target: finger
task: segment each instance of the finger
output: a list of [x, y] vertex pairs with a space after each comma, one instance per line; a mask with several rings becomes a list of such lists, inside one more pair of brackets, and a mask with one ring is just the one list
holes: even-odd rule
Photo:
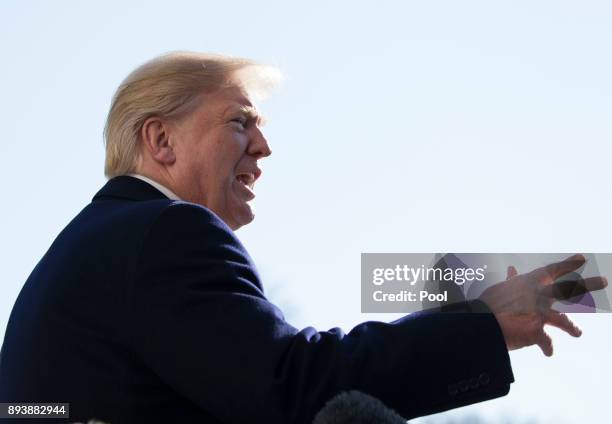
[[573, 271], [579, 268], [586, 262], [586, 258], [582, 254], [578, 254], [570, 257], [562, 261], [550, 264], [537, 270], [536, 271], [544, 281], [549, 283], [553, 281], [561, 276]]
[[582, 295], [586, 293], [603, 289], [608, 285], [607, 277], [591, 277], [584, 279], [581, 278], [563, 281], [548, 285], [542, 288], [541, 293], [544, 297], [552, 298], [558, 300], [568, 300]]
[[518, 273], [517, 268], [512, 265], [509, 265], [507, 269], [507, 276], [506, 278], [507, 280], [512, 278], [519, 274]]
[[566, 314], [558, 312], [559, 311], [548, 311], [544, 316], [544, 322], [548, 324], [558, 328], [564, 331], [574, 337], [579, 337], [582, 335], [582, 331]]
[[552, 339], [548, 333], [547, 333], [543, 329], [540, 333], [539, 338], [538, 336], [537, 344], [540, 348], [544, 354], [545, 356], [549, 357], [553, 355], [553, 344]]

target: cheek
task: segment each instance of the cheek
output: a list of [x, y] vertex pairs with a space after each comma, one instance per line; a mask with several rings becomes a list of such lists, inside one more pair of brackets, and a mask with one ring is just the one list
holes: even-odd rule
[[198, 175], [198, 180], [200, 180], [204, 190], [210, 193], [225, 194], [231, 193], [235, 188], [233, 184], [240, 160], [244, 157], [248, 140], [245, 135], [232, 131], [211, 136], [206, 140], [201, 140], [200, 148], [195, 148], [187, 159], [190, 163], [191, 173]]
[[246, 148], [247, 144], [246, 137], [238, 134], [233, 137], [227, 139], [224, 144], [220, 147], [218, 161], [224, 165], [222, 165], [226, 175], [230, 176], [230, 174], [234, 177], [238, 165], [246, 153]]

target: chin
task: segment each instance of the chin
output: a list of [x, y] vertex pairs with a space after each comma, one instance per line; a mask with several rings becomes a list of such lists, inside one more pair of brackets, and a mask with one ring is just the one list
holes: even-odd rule
[[236, 210], [232, 217], [232, 224], [228, 226], [233, 229], [231, 230], [236, 230], [241, 227], [250, 223], [255, 219], [255, 215], [251, 206], [247, 204], [243, 204]]

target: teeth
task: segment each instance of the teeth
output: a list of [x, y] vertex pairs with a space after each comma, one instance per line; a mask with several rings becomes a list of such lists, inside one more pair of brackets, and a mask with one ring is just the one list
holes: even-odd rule
[[242, 174], [238, 176], [237, 175], [237, 179], [243, 184], [251, 187], [253, 182], [254, 182], [254, 175], [252, 174]]
[[238, 176], [238, 179], [242, 182], [247, 185], [251, 184], [254, 180], [254, 175], [252, 174], [242, 174]]

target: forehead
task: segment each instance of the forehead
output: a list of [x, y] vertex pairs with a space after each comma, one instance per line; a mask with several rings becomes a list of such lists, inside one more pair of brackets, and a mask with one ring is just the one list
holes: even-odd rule
[[250, 109], [254, 109], [255, 107], [246, 90], [239, 87], [227, 87], [218, 90], [210, 96], [210, 106], [218, 110], [233, 109], [231, 108], [240, 109], [246, 108]]
[[265, 125], [265, 118], [259, 114], [247, 91], [239, 87], [232, 86], [226, 87], [210, 93], [202, 93], [199, 104], [194, 112], [190, 115], [193, 120], [202, 124], [216, 122], [225, 122], [232, 115], [241, 114], [248, 118], [257, 120], [258, 125]]

